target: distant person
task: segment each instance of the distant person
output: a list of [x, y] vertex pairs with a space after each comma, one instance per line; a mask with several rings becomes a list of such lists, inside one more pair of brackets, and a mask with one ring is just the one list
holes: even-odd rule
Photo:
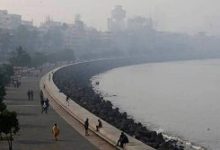
[[66, 97], [66, 102], [69, 107], [69, 98], [70, 98], [68, 94]]
[[85, 133], [86, 136], [89, 136], [88, 132], [89, 124], [89, 120], [88, 117], [84, 123]]
[[100, 119], [98, 119], [98, 125], [96, 125], [96, 131], [99, 131], [99, 128], [102, 128], [102, 123]]
[[47, 113], [49, 106], [49, 100], [47, 98], [45, 101], [46, 106], [45, 111]]
[[44, 112], [47, 113], [47, 108], [46, 101], [43, 101], [42, 110], [41, 114], [42, 113]]
[[58, 140], [58, 137], [60, 133], [60, 129], [58, 128], [56, 122], [52, 128], [52, 132], [53, 136], [56, 141]]
[[41, 103], [42, 110], [41, 113], [45, 112], [47, 114], [49, 106], [49, 100], [48, 99], [44, 100], [42, 98]]
[[121, 134], [117, 142], [117, 146], [121, 146], [119, 147], [124, 148], [124, 145], [128, 143], [129, 143], [128, 137], [123, 133], [125, 132], [121, 132]]

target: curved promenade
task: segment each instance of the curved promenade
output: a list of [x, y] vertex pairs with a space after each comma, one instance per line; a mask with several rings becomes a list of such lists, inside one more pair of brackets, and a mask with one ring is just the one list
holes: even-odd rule
[[[64, 66], [55, 69], [48, 73], [42, 78], [40, 83], [40, 87], [44, 94], [44, 95], [48, 97], [50, 101], [54, 101], [57, 103], [64, 109], [72, 116], [76, 119], [82, 124], [83, 124], [86, 118], [89, 118], [89, 122], [90, 124], [89, 129], [94, 133], [112, 145], [115, 146], [120, 135], [121, 131], [103, 120], [102, 121], [103, 125], [103, 129], [102, 127], [99, 132], [96, 132], [96, 130], [97, 120], [101, 118], [99, 118], [82, 107], [76, 103], [72, 100], [69, 101], [69, 106], [66, 102], [66, 95], [60, 92], [60, 91], [54, 83], [53, 80], [49, 80], [50, 78], [52, 79], [53, 73], [62, 68], [66, 66]], [[129, 142], [124, 149], [129, 150], [155, 150], [140, 141], [139, 141], [132, 137], [128, 136], [129, 138]]]
[[[74, 150], [97, 150], [100, 148], [95, 146], [92, 142], [79, 133], [77, 129], [72, 127], [72, 125], [67, 122], [63, 119], [62, 115], [66, 117], [68, 116], [66, 112], [61, 109], [57, 109], [59, 105], [53, 105], [51, 102], [51, 106], [56, 109], [49, 108], [48, 114], [41, 113], [40, 99], [39, 94], [39, 85], [40, 77], [35, 76], [31, 73], [33, 75], [22, 75], [21, 81], [21, 85], [18, 89], [11, 86], [7, 88], [7, 94], [4, 101], [7, 105], [8, 109], [11, 111], [16, 111], [19, 121], [20, 127], [20, 131], [15, 135], [13, 143], [13, 150]], [[58, 142], [54, 140], [51, 132], [52, 126], [56, 122], [61, 131]], [[8, 145], [7, 141], [0, 141], [0, 150], [8, 150]], [[28, 100], [27, 95], [27, 91], [31, 88], [34, 92], [34, 100]], [[99, 143], [105, 145], [106, 150], [111, 150], [114, 148], [106, 142], [102, 142], [104, 143]], [[51, 67], [47, 68], [43, 68], [42, 74], [45, 74]], [[93, 138], [92, 134], [89, 138]], [[75, 123], [74, 121], [74, 125], [78, 125]]]

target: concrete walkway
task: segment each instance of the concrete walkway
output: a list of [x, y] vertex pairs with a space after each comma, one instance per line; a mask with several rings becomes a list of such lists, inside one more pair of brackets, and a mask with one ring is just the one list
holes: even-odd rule
[[[115, 148], [92, 133], [91, 136], [85, 137], [84, 132], [82, 125], [75, 120], [57, 105], [53, 103], [50, 105], [57, 111], [55, 112], [50, 106], [48, 114], [41, 114], [41, 109], [39, 97], [39, 78], [35, 77], [24, 77], [22, 80], [22, 84], [20, 88], [17, 89], [13, 88], [7, 88], [7, 96], [4, 102], [8, 105], [9, 110], [13, 110], [17, 112], [21, 130], [20, 128], [19, 134], [15, 136], [15, 140], [13, 143], [13, 149], [16, 150], [92, 150], [101, 149], [110, 150]], [[55, 122], [57, 123], [61, 133], [58, 141], [54, 141], [52, 136], [51, 129]], [[34, 101], [28, 101], [26, 92], [29, 88], [34, 90]], [[0, 150], [7, 150], [8, 148], [7, 142], [0, 141]], [[60, 115], [63, 117], [61, 119]]]

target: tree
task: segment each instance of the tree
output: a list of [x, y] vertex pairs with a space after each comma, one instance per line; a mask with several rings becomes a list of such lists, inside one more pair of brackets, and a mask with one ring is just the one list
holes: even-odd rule
[[0, 68], [0, 112], [1, 112], [6, 109], [6, 105], [3, 103], [3, 99], [6, 93], [5, 92], [5, 88], [4, 87], [5, 83], [4, 79], [5, 77], [5, 73], [4, 75], [3, 70], [1, 66]]
[[33, 54], [32, 57], [32, 65], [35, 66], [39, 66], [45, 63], [46, 61], [47, 63], [47, 57], [44, 53], [40, 52], [37, 52]]
[[6, 84], [10, 81], [10, 77], [13, 73], [13, 69], [11, 66], [7, 65], [4, 65], [0, 66], [0, 140], [2, 140], [2, 134], [6, 135], [5, 136], [4, 138], [8, 141], [9, 149], [10, 150], [12, 150], [12, 146], [13, 136], [15, 134], [19, 131], [19, 125], [16, 112], [12, 112], [8, 111], [6, 106], [3, 102], [5, 94], [6, 94], [5, 89]]
[[73, 50], [71, 49], [66, 49], [59, 51], [49, 54], [48, 53], [47, 59], [48, 57], [48, 61], [52, 62], [63, 61], [74, 61], [75, 59], [75, 55]]
[[0, 84], [1, 82], [3, 86], [7, 86], [5, 85], [8, 84], [10, 82], [10, 78], [14, 73], [12, 65], [7, 64], [4, 64], [0, 65], [0, 78], [1, 76], [0, 80]]
[[3, 102], [3, 101], [5, 94], [5, 90], [4, 86], [0, 83], [0, 113], [6, 109], [6, 106]]
[[15, 112], [11, 112], [7, 110], [4, 110], [4, 111], [0, 113], [0, 132], [2, 136], [2, 133], [5, 134], [5, 137], [8, 142], [9, 148], [9, 150], [12, 150], [12, 146], [13, 136], [14, 135], [19, 131], [19, 125], [17, 117], [17, 113]]
[[12, 65], [19, 66], [29, 66], [31, 63], [31, 58], [29, 54], [20, 46], [12, 53], [12, 54], [11, 58], [9, 60]]

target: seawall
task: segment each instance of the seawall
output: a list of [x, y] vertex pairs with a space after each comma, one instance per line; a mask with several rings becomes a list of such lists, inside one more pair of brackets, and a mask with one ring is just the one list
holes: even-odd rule
[[[62, 107], [70, 114], [80, 122], [83, 124], [86, 118], [89, 118], [90, 126], [90, 130], [92, 131], [102, 138], [108, 142], [113, 145], [116, 145], [117, 140], [120, 135], [121, 131], [103, 120], [102, 121], [103, 125], [103, 129], [102, 127], [99, 132], [96, 132], [97, 119], [101, 119], [95, 115], [79, 105], [75, 101], [71, 100], [69, 102], [69, 107], [66, 101], [66, 96], [55, 84], [52, 79], [55, 78], [52, 76], [58, 72], [56, 71], [59, 71], [63, 69], [68, 68], [69, 64], [68, 66], [65, 66], [57, 68], [53, 70], [44, 76], [41, 80], [40, 86], [43, 93], [47, 93], [51, 98], [49, 99], [57, 102], [55, 103], [57, 103]], [[134, 138], [129, 136], [129, 144], [126, 145], [125, 149], [130, 150], [154, 150], [154, 149], [138, 140]], [[83, 67], [80, 65], [90, 65], [88, 64], [92, 62], [84, 62], [86, 63], [81, 63], [75, 64], [73, 65]], [[113, 65], [109, 64], [109, 66], [104, 68], [109, 69], [112, 67], [116, 67], [118, 65]], [[128, 64], [132, 63], [122, 62], [124, 65]]]

